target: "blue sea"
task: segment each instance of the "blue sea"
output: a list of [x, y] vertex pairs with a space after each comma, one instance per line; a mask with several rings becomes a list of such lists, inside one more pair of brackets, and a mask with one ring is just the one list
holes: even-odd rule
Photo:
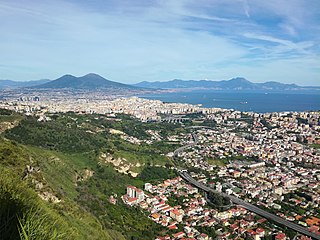
[[190, 92], [179, 92], [155, 94], [142, 95], [138, 97], [149, 99], [156, 99], [165, 102], [172, 102], [196, 104], [202, 104], [203, 107], [213, 108], [217, 107], [218, 108], [233, 109], [243, 111], [251, 111], [261, 113], [270, 112], [299, 111], [320, 110], [320, 92], [314, 92], [309, 93], [285, 92], [278, 93], [272, 92], [239, 92], [205, 91], [194, 91]]

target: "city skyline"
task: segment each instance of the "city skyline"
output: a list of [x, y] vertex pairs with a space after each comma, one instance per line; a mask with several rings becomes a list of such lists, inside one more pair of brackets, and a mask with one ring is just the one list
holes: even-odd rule
[[129, 1], [56, 1], [52, 2], [34, 1], [21, 2], [16, 0], [0, 2], [0, 13], [4, 19], [0, 25], [0, 30], [4, 33], [0, 41], [0, 50], [2, 57], [0, 63], [0, 79], [20, 80], [55, 79], [67, 73], [78, 76], [91, 72], [95, 72], [109, 79], [129, 84], [144, 81], [165, 81], [177, 78], [182, 79], [202, 79], [219, 80], [242, 76], [253, 82], [275, 81], [293, 84], [319, 86], [319, 19], [318, 11], [320, 4], [316, 1], [308, 1], [296, 0], [287, 5], [285, 1], [275, 1], [261, 2], [245, 0], [240, 1], [137, 1], [133, 4]]

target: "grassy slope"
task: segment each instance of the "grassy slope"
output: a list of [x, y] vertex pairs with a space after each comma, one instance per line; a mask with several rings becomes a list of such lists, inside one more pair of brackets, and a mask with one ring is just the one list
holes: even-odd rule
[[[12, 189], [12, 191], [21, 191], [19, 185], [22, 185], [31, 196], [25, 200], [25, 194], [17, 194], [17, 202], [22, 202], [24, 207], [21, 211], [21, 216], [27, 213], [30, 209], [34, 209], [40, 206], [42, 212], [49, 218], [64, 224], [56, 229], [62, 232], [67, 232], [69, 236], [64, 236], [63, 239], [125, 239], [119, 232], [107, 230], [103, 230], [103, 228], [99, 221], [90, 213], [79, 206], [73, 199], [77, 194], [75, 187], [72, 181], [72, 173], [69, 169], [77, 169], [77, 164], [71, 164], [76, 162], [81, 163], [78, 167], [81, 168], [81, 164], [86, 164], [75, 156], [68, 157], [61, 154], [32, 147], [26, 147], [1, 138], [0, 141], [0, 166], [2, 170], [1, 186], [5, 188], [0, 195], [4, 197], [3, 192]], [[27, 178], [24, 182], [20, 180], [24, 174], [25, 165], [31, 165], [35, 166], [39, 164], [42, 174], [45, 178], [50, 188], [59, 195], [62, 187], [66, 196], [62, 196], [63, 202], [57, 204], [47, 203], [41, 200], [34, 192], [31, 180]], [[50, 166], [52, 157], [60, 157], [62, 166], [56, 170]], [[17, 179], [12, 180], [7, 176], [15, 176]], [[5, 178], [4, 171], [9, 172]], [[14, 190], [17, 188], [18, 184], [18, 190]]]
[[[114, 154], [127, 158], [131, 163], [147, 163], [163, 165], [170, 162], [168, 158], [159, 154], [170, 151], [175, 147], [167, 144], [159, 143], [152, 146], [147, 145], [139, 146], [123, 141], [108, 134], [108, 130], [94, 134], [86, 132], [89, 127], [91, 131], [99, 127], [104, 119], [96, 119], [91, 116], [59, 115], [49, 123], [38, 122], [34, 119], [30, 118], [21, 121], [20, 125], [5, 132], [5, 136], [20, 143], [3, 140], [1, 141], [8, 143], [15, 153], [19, 152], [21, 157], [11, 159], [4, 157], [5, 161], [0, 163], [7, 168], [23, 174], [24, 169], [31, 159], [41, 170], [41, 174], [47, 182], [46, 187], [50, 188], [63, 202], [56, 204], [45, 203], [53, 214], [58, 217], [71, 229], [70, 239], [152, 239], [163, 229], [147, 218], [144, 213], [137, 209], [125, 206], [120, 199], [121, 195], [125, 193], [126, 186], [133, 185], [143, 188], [143, 181], [118, 173], [110, 165], [100, 164], [96, 161], [100, 151], [110, 151]], [[76, 175], [82, 175], [85, 169], [94, 170], [94, 176], [84, 181], [76, 183]], [[116, 193], [118, 197], [118, 205], [113, 205], [108, 202], [108, 198]], [[143, 130], [144, 126], [136, 123], [139, 127], [139, 131]], [[3, 151], [0, 143], [0, 153]], [[37, 201], [44, 202], [37, 197]]]
[[[82, 229], [82, 221], [79, 221], [79, 216], [75, 216], [77, 212], [77, 206], [84, 208], [93, 215], [97, 217], [105, 229], [108, 229], [108, 234], [112, 236], [112, 239], [130, 239], [133, 237], [140, 239], [152, 239], [160, 228], [146, 217], [144, 213], [137, 209], [128, 207], [121, 202], [120, 196], [124, 194], [128, 185], [134, 185], [138, 187], [143, 187], [144, 182], [138, 179], [132, 178], [126, 175], [117, 173], [111, 166], [105, 165], [98, 165], [93, 153], [71, 154], [65, 154], [48, 150], [44, 150], [36, 147], [27, 147], [42, 157], [41, 165], [44, 172], [43, 174], [56, 192], [59, 192], [63, 199], [67, 199], [64, 204], [68, 212], [76, 211], [74, 215], [70, 217], [70, 220], [75, 219], [75, 226]], [[75, 172], [81, 173], [85, 168], [93, 170], [95, 172], [94, 176], [75, 185]], [[117, 205], [113, 205], [108, 202], [109, 197], [115, 194], [119, 197]], [[125, 237], [121, 236], [121, 232]]]
[[[84, 239], [93, 239], [97, 232], [101, 231], [105, 233], [105, 239], [125, 239], [120, 232], [109, 229], [103, 230], [103, 226], [98, 223], [94, 216], [90, 211], [84, 210], [83, 206], [77, 202], [80, 193], [77, 191], [76, 178], [76, 173], [82, 176], [84, 168], [96, 171], [97, 163], [94, 153], [90, 152], [88, 153], [68, 154], [29, 146], [28, 149], [38, 155], [36, 156], [41, 157], [40, 167], [43, 171], [44, 176], [53, 190], [59, 194], [65, 201], [61, 204], [57, 204], [55, 208], [64, 215], [67, 220], [72, 223], [73, 227], [79, 231], [78, 236]], [[101, 238], [98, 235], [96, 239]]]
[[71, 199], [75, 199], [78, 195], [75, 184], [76, 177], [76, 173], [82, 174], [84, 169], [94, 169], [96, 166], [96, 161], [94, 157], [92, 157], [92, 153], [68, 154], [50, 150], [43, 149], [38, 147], [28, 146], [28, 149], [33, 152], [39, 157], [40, 161], [41, 169], [43, 169], [43, 175], [54, 188], [60, 193]]

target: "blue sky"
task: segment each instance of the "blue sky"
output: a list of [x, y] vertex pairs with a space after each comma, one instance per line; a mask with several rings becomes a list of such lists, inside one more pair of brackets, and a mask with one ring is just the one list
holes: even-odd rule
[[220, 80], [240, 76], [254, 82], [275, 81], [305, 85], [320, 85], [320, 0], [154, 0], [39, 0], [0, 0], [0, 79], [31, 80], [46, 78], [55, 79], [67, 73], [79, 76], [93, 71], [109, 79], [126, 83], [133, 83], [141, 81], [164, 81], [176, 78], [183, 79], [201, 79]]

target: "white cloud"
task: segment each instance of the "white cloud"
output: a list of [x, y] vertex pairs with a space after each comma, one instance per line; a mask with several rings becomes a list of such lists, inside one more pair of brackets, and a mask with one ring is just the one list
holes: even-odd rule
[[[0, 23], [0, 31], [4, 34], [0, 40], [0, 78], [22, 79], [55, 78], [68, 72], [77, 75], [95, 72], [111, 79], [126, 82], [136, 82], [142, 80], [167, 80], [173, 78], [199, 79], [204, 78], [216, 79], [242, 75], [254, 81], [258, 79], [286, 81], [286, 77], [299, 82], [303, 76], [315, 82], [319, 69], [315, 67], [310, 68], [310, 59], [317, 59], [320, 51], [315, 49], [320, 39], [313, 34], [300, 36], [305, 26], [317, 28], [312, 17], [306, 15], [306, 6], [301, 1], [295, 0], [286, 8], [287, 1], [279, 0], [262, 1], [246, 0], [205, 0], [193, 1], [189, 0], [177, 1], [173, 0], [148, 2], [138, 1], [135, 5], [130, 1], [100, 1], [101, 6], [85, 6], [78, 1], [70, 2], [60, 0], [48, 2], [36, 0], [23, 4], [18, 1], [1, 1], [0, 6], [0, 14], [4, 20]], [[274, 18], [280, 21], [271, 24], [266, 20]], [[310, 15], [314, 15], [314, 9], [308, 9]], [[290, 72], [290, 66], [295, 66], [294, 70]], [[86, 1], [81, 3], [90, 4]]]
[[[307, 50], [314, 46], [314, 43], [311, 41], [304, 41], [298, 42], [296, 43], [289, 40], [286, 40], [270, 36], [254, 34], [255, 33], [245, 33], [244, 35], [245, 37], [255, 39], [269, 42], [278, 44], [279, 45], [274, 48], [278, 53], [280, 52], [297, 51], [297, 53], [307, 53]], [[278, 46], [281, 45], [280, 47]]]

